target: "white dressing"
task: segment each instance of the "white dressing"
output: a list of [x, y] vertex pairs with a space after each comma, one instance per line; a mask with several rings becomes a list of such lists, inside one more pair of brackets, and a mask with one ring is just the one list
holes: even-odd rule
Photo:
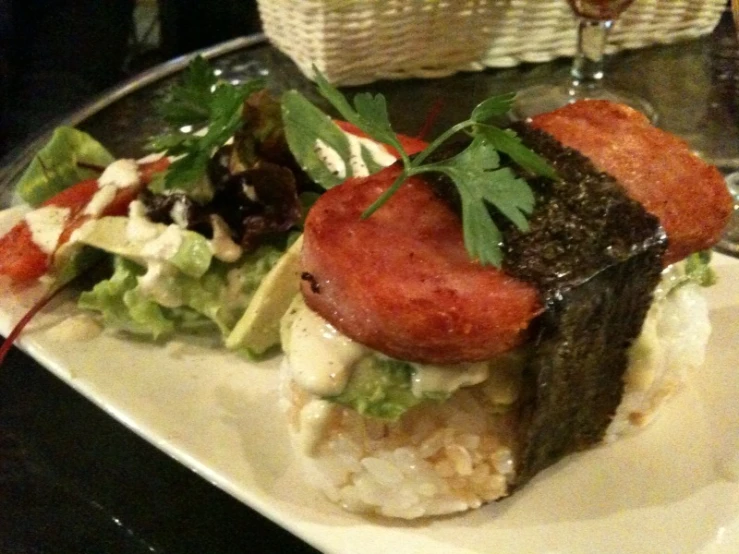
[[154, 260], [150, 260], [147, 265], [147, 272], [138, 278], [138, 284], [144, 294], [164, 307], [173, 308], [181, 306], [183, 302], [178, 287], [169, 286], [172, 279], [177, 270], [172, 266], [165, 262]]
[[305, 455], [312, 456], [324, 433], [329, 419], [334, 406], [331, 402], [321, 399], [311, 399], [301, 410], [299, 415], [300, 443], [300, 447]]
[[[344, 134], [348, 141], [350, 154], [349, 161], [351, 176], [358, 177], [368, 176], [370, 172], [363, 155], [367, 153], [373, 162], [384, 167], [388, 166], [395, 162], [397, 158], [382, 145], [368, 138], [358, 136], [345, 132]], [[316, 154], [330, 172], [343, 179], [349, 176], [346, 163], [339, 153], [320, 139], [316, 139], [314, 147]]]
[[325, 320], [307, 307], [304, 303], [294, 303], [291, 309], [292, 324], [289, 331], [288, 352], [293, 378], [300, 387], [309, 392], [318, 396], [335, 396], [343, 391], [349, 378], [352, 366], [368, 353], [367, 349], [339, 332]]
[[452, 365], [441, 365], [411, 364], [415, 370], [412, 379], [412, 393], [419, 398], [428, 393], [442, 393], [451, 394], [460, 388], [476, 385], [486, 380], [489, 375], [489, 367], [487, 362]]
[[129, 215], [126, 227], [126, 237], [130, 240], [136, 242], [142, 242], [154, 239], [160, 233], [160, 229], [159, 225], [149, 220], [146, 216], [146, 209], [142, 202], [135, 200], [129, 206]]
[[[301, 297], [297, 297], [290, 307], [284, 319], [282, 345], [289, 359], [293, 378], [300, 387], [312, 394], [323, 397], [335, 396], [343, 392], [354, 366], [364, 357], [373, 355], [373, 351], [343, 335], [324, 319], [306, 306]], [[488, 380], [491, 374], [491, 363], [486, 361], [473, 363], [448, 365], [437, 365], [410, 363], [414, 370], [411, 382], [413, 395], [420, 398], [425, 395], [435, 393], [451, 394], [460, 388], [473, 386]], [[499, 369], [497, 364], [493, 364], [498, 378]], [[502, 382], [508, 380], [497, 378]]]
[[33, 241], [44, 253], [49, 254], [53, 253], [57, 246], [59, 239], [68, 219], [70, 212], [69, 208], [57, 206], [45, 206], [29, 212], [24, 217], [25, 221], [28, 226], [31, 233]]
[[148, 259], [148, 258], [160, 260], [164, 260], [172, 258], [178, 251], [182, 244], [183, 240], [182, 230], [177, 225], [171, 224], [155, 238], [146, 242], [141, 249], [141, 257]]
[[169, 213], [171, 218], [174, 223], [181, 227], [186, 228], [188, 223], [187, 215], [187, 207], [185, 203], [179, 201], [174, 203]]
[[397, 158], [386, 150], [385, 147], [369, 139], [346, 133], [350, 147], [350, 164], [353, 176], [360, 177], [368, 176], [370, 172], [364, 160], [362, 153], [363, 149], [368, 152], [372, 160], [376, 163], [384, 167], [388, 166], [395, 162]]
[[314, 147], [316, 154], [321, 162], [325, 165], [330, 172], [342, 179], [347, 176], [347, 169], [344, 161], [335, 149], [329, 147], [322, 139], [317, 139]]
[[230, 234], [228, 225], [220, 216], [213, 214], [210, 219], [213, 231], [213, 237], [210, 242], [211, 247], [214, 257], [225, 262], [234, 262], [238, 260], [243, 253], [242, 247], [233, 241]]
[[108, 165], [99, 178], [98, 183], [100, 188], [111, 186], [117, 188], [126, 188], [140, 185], [139, 167], [135, 160], [129, 159], [121, 159], [115, 161]]
[[89, 201], [82, 213], [95, 217], [99, 217], [107, 206], [113, 201], [119, 189], [138, 186], [140, 182], [139, 167], [136, 161], [131, 159], [120, 159], [109, 164], [98, 179], [98, 190]]
[[98, 190], [93, 196], [85, 207], [83, 213], [94, 218], [99, 217], [107, 206], [113, 201], [117, 193], [118, 188], [112, 185], [108, 185], [98, 189]]

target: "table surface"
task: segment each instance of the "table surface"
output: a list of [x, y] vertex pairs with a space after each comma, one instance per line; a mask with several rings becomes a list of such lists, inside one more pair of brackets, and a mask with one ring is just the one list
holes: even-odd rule
[[[316, 552], [312, 548], [178, 464], [115, 421], [17, 349], [13, 350], [0, 370], [0, 550], [3, 554], [77, 552], [163, 553], [168, 552]], [[727, 19], [711, 36], [690, 42], [620, 53], [608, 59], [608, 78], [613, 85], [642, 95], [658, 109], [660, 126], [685, 138], [699, 153], [726, 171], [739, 170], [739, 50]], [[397, 130], [415, 134], [436, 102], [442, 107], [435, 127], [446, 128], [484, 97], [567, 76], [568, 59], [551, 63], [465, 74], [430, 81], [416, 80], [377, 83], [368, 88], [386, 94]], [[132, 85], [112, 103], [109, 94], [102, 109], [65, 117], [96, 137], [118, 156], [139, 156], [146, 138], [163, 127], [150, 105], [163, 93], [176, 74], [139, 87]], [[316, 99], [313, 89], [289, 60], [262, 41], [254, 40], [214, 59], [226, 79], [264, 74], [275, 91], [297, 88]], [[9, 200], [9, 187], [28, 155], [49, 130], [42, 130], [37, 141], [5, 158], [0, 169], [0, 204]]]

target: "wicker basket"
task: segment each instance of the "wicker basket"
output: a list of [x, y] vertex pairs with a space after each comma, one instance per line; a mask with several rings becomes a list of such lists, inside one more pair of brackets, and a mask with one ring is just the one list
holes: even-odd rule
[[[573, 16], [565, 0], [259, 0], [258, 4], [265, 32], [274, 45], [294, 60], [303, 72], [310, 77], [313, 63], [333, 82], [339, 84], [361, 84], [380, 79], [445, 76], [461, 70], [478, 70], [488, 67], [509, 67], [524, 62], [543, 62], [562, 56], [573, 56], [576, 40]], [[621, 17], [610, 37], [609, 51], [637, 48], [656, 43], [668, 43], [697, 37], [711, 32], [718, 22], [727, 0], [637, 0]]]

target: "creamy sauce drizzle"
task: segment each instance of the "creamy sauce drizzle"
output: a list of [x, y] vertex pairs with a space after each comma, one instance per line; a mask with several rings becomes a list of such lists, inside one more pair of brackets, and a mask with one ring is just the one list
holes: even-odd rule
[[111, 186], [118, 188], [126, 188], [136, 186], [140, 183], [139, 168], [135, 160], [129, 159], [120, 159], [109, 164], [99, 178], [98, 181], [100, 187]]
[[305, 390], [318, 396], [335, 396], [343, 391], [349, 378], [352, 366], [367, 354], [367, 349], [340, 333], [324, 319], [301, 303], [298, 307], [294, 305], [295, 313], [289, 333], [289, 356], [293, 379]]
[[300, 447], [304, 454], [309, 456], [314, 454], [316, 447], [323, 436], [329, 419], [334, 406], [331, 402], [320, 399], [313, 399], [306, 404], [301, 410], [299, 415], [300, 441]]
[[489, 375], [489, 366], [487, 362], [463, 364], [451, 366], [428, 365], [422, 364], [411, 364], [415, 370], [412, 380], [412, 391], [414, 396], [421, 397], [426, 393], [442, 392], [451, 393], [462, 387], [473, 386], [486, 380]]
[[184, 303], [178, 288], [169, 286], [171, 278], [176, 274], [176, 269], [168, 263], [155, 260], [150, 260], [147, 265], [147, 272], [138, 278], [138, 283], [143, 293], [165, 307], [174, 308], [181, 306]]
[[[384, 167], [388, 166], [395, 162], [397, 158], [382, 145], [368, 138], [356, 136], [350, 133], [344, 133], [348, 141], [350, 154], [349, 161], [352, 177], [364, 177], [369, 175], [369, 169], [363, 155], [363, 150], [368, 154], [373, 162]], [[329, 146], [321, 139], [317, 139], [314, 148], [317, 156], [330, 172], [342, 179], [348, 177], [346, 164], [338, 152]]]
[[49, 254], [53, 253], [57, 246], [59, 239], [67, 221], [70, 212], [70, 208], [55, 206], [45, 206], [27, 213], [24, 217], [25, 221], [31, 232], [33, 242], [45, 253]]
[[211, 221], [213, 232], [213, 237], [210, 243], [214, 257], [225, 262], [235, 262], [241, 257], [243, 250], [240, 245], [234, 242], [231, 237], [228, 226], [224, 220], [219, 216], [215, 214], [211, 216]]
[[88, 203], [83, 212], [85, 214], [95, 218], [99, 217], [116, 196], [117, 190], [116, 186], [107, 185], [100, 188], [93, 196]]
[[[303, 301], [293, 303], [288, 313], [291, 320], [289, 324], [289, 336], [282, 343], [288, 355], [294, 380], [305, 390], [317, 396], [329, 397], [340, 394], [344, 389], [354, 366], [359, 360], [373, 353], [370, 349], [354, 341], [342, 334], [323, 318], [308, 308]], [[476, 385], [488, 379], [490, 372], [490, 362], [480, 362], [467, 364], [441, 365], [413, 364], [412, 391], [415, 396], [420, 397], [427, 393], [441, 392], [450, 394], [460, 388]]]
[[128, 239], [138, 242], [142, 242], [154, 239], [159, 233], [159, 226], [146, 218], [146, 210], [142, 202], [135, 200], [129, 206], [129, 215], [126, 228], [126, 234]]
[[346, 165], [344, 161], [337, 152], [320, 139], [317, 139], [314, 148], [319, 159], [331, 173], [342, 179], [347, 176]]
[[178, 251], [182, 244], [183, 240], [182, 230], [177, 225], [171, 224], [155, 238], [145, 243], [141, 250], [141, 256], [145, 258], [150, 258], [159, 260], [172, 258]]
[[358, 177], [364, 177], [369, 175], [369, 170], [363, 158], [362, 153], [363, 147], [367, 151], [374, 162], [384, 167], [388, 166], [396, 161], [396, 157], [388, 152], [385, 147], [367, 138], [358, 137], [351, 134], [345, 133], [349, 141], [350, 149], [350, 165], [352, 169], [353, 176]]

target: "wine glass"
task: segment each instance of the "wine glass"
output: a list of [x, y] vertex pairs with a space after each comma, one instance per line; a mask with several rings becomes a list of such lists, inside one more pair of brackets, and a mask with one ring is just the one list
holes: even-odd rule
[[518, 119], [525, 119], [534, 115], [552, 110], [580, 99], [606, 99], [628, 105], [644, 113], [652, 122], [656, 122], [656, 112], [647, 101], [629, 93], [614, 90], [604, 86], [604, 54], [608, 36], [618, 16], [629, 7], [633, 0], [568, 0], [571, 8], [578, 18], [577, 49], [570, 72], [570, 79], [568, 83], [553, 85], [538, 85], [519, 91], [513, 106], [513, 115]]
[[[739, 255], [739, 171], [736, 171], [726, 176], [727, 186], [734, 200], [734, 210], [730, 221], [721, 239], [715, 249], [728, 254]], [[731, 5], [735, 26], [735, 32], [737, 36], [736, 48], [739, 50], [739, 0], [731, 0]]]

